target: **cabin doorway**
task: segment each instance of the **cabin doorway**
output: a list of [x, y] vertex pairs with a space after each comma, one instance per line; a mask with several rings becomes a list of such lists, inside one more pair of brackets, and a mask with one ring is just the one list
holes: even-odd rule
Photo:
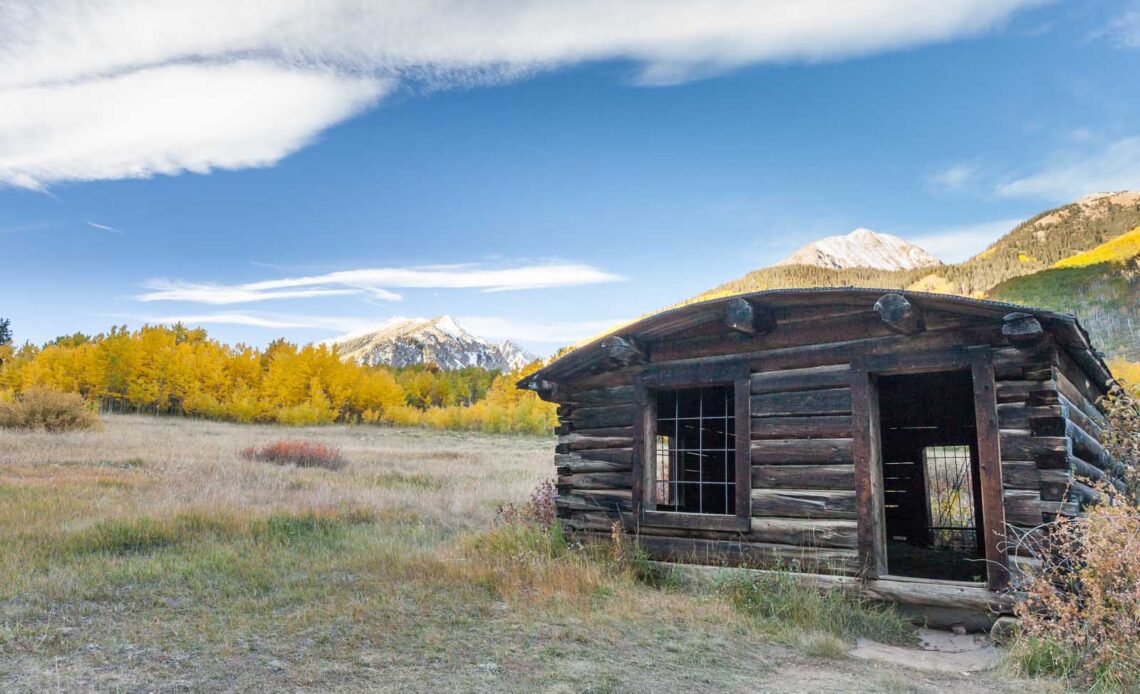
[[978, 445], [971, 371], [945, 371], [941, 372], [881, 376], [877, 379], [880, 455], [882, 470], [887, 574], [937, 580], [984, 582], [987, 576], [984, 543]]

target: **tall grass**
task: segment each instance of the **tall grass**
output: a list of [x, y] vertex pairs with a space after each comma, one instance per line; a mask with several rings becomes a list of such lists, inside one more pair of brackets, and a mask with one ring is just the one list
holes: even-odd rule
[[848, 640], [866, 638], [881, 642], [907, 645], [914, 643], [913, 629], [893, 606], [873, 602], [837, 587], [814, 589], [806, 586], [791, 572], [777, 570], [758, 574], [730, 571], [719, 581], [718, 590], [737, 610], [752, 617], [777, 634], [799, 636], [803, 634], [824, 633]]

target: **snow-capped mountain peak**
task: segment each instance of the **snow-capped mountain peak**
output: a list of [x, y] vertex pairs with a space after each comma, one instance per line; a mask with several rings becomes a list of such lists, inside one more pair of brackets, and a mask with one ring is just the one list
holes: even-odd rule
[[940, 265], [941, 261], [919, 247], [893, 235], [879, 233], [866, 228], [858, 228], [846, 235], [827, 237], [803, 246], [776, 265], [810, 265], [834, 269], [865, 267], [886, 270], [912, 269]]
[[371, 331], [346, 336], [329, 341], [336, 346], [342, 359], [368, 365], [382, 364], [399, 367], [415, 364], [431, 363], [445, 370], [473, 367], [506, 371], [517, 368], [537, 358], [509, 341], [494, 344], [470, 333], [448, 315], [432, 318], [394, 318], [384, 322]]

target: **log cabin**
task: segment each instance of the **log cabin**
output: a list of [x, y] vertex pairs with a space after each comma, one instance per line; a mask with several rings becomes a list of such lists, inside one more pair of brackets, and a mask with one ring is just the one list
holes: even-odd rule
[[1097, 496], [1088, 480], [1120, 485], [1120, 468], [1101, 445], [1104, 416], [1098, 405], [1113, 377], [1073, 315], [948, 295], [859, 288], [764, 291], [695, 303], [646, 317], [575, 349], [518, 383], [558, 406], [556, 511], [564, 527], [578, 534], [609, 534], [617, 522], [653, 560], [683, 564], [789, 570], [819, 583], [847, 585], [874, 597], [932, 610], [1009, 612], [1012, 580], [1033, 561], [1021, 552], [1018, 537], [1061, 514], [1076, 514]]

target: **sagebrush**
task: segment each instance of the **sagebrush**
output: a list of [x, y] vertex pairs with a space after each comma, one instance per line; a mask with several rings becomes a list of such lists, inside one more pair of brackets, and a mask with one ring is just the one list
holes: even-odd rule
[[332, 470], [340, 470], [348, 464], [348, 460], [339, 449], [333, 446], [301, 440], [279, 441], [257, 447], [248, 447], [241, 452], [242, 458], [280, 465], [291, 465], [299, 467], [316, 467]]
[[0, 427], [57, 432], [101, 429], [102, 424], [97, 414], [93, 412], [86, 401], [80, 395], [43, 388], [33, 388], [4, 400], [0, 400]]
[[1140, 453], [1140, 397], [1137, 389], [1116, 385], [1102, 404], [1108, 416], [1106, 446], [1125, 470], [1126, 488], [1122, 490], [1103, 481], [1093, 485], [1101, 501], [1088, 507], [1080, 517], [1060, 517], [1024, 537], [1020, 544], [1038, 559], [1041, 567], [1021, 580], [1027, 598], [1015, 608], [1020, 621], [1020, 634], [1013, 647], [1013, 657], [1026, 674], [1057, 674], [1101, 691], [1140, 691], [1140, 499], [1137, 494]]

